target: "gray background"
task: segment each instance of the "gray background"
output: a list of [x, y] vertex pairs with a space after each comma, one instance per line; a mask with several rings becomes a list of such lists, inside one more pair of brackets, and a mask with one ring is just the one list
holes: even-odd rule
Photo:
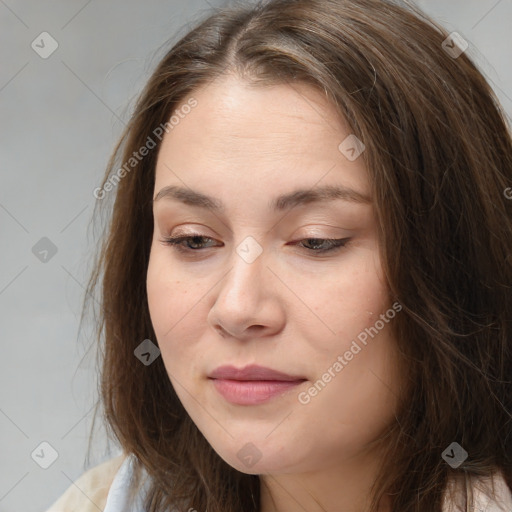
[[[158, 61], [166, 40], [176, 41], [198, 17], [226, 2], [211, 0], [155, 0], [147, 2], [113, 0], [31, 1], [0, 0], [0, 109], [2, 122], [0, 126], [0, 221], [2, 241], [0, 283], [2, 354], [0, 361], [0, 512], [43, 512], [84, 470], [118, 454], [115, 448], [109, 453], [103, 427], [97, 427], [91, 461], [84, 461], [94, 405], [97, 399], [94, 350], [89, 350], [93, 332], [89, 325], [78, 337], [81, 302], [95, 244], [89, 225], [95, 201], [92, 192], [102, 178], [106, 163], [137, 94]], [[509, 116], [512, 112], [512, 36], [510, 28], [512, 0], [424, 1], [416, 3], [450, 30], [459, 32], [470, 44], [467, 52], [473, 56], [497, 93]], [[49, 32], [60, 46], [48, 59], [42, 59], [30, 46], [42, 31]], [[30, 456], [45, 440], [59, 453], [56, 461], [47, 469], [41, 468]], [[45, 236], [58, 250], [43, 263], [31, 250]]]

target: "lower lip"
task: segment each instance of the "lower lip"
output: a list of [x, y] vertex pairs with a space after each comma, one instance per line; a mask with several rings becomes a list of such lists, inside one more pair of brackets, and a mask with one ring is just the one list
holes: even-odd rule
[[215, 387], [220, 394], [229, 402], [240, 405], [253, 405], [263, 403], [278, 395], [303, 383], [305, 380], [293, 381], [241, 381], [225, 379], [212, 379]]

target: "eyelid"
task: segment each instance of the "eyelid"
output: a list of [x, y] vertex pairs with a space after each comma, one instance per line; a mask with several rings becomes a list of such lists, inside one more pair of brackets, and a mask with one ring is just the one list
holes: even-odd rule
[[[300, 233], [299, 237], [306, 238], [340, 238], [344, 236], [352, 236], [355, 230], [326, 224], [322, 225], [316, 224], [308, 224], [304, 225], [299, 228]], [[213, 238], [219, 236], [215, 231], [199, 223], [190, 222], [183, 224], [193, 226], [189, 228], [185, 227], [181, 224], [173, 229], [173, 236], [200, 236], [211, 237]], [[212, 236], [195, 230], [207, 230], [213, 234]], [[326, 230], [334, 230], [337, 234], [332, 234], [326, 233]], [[306, 229], [306, 233], [302, 233], [302, 229]], [[194, 225], [195, 224], [200, 227], [196, 228], [192, 225]], [[169, 231], [164, 229], [160, 229], [160, 231]], [[270, 231], [274, 231], [273, 227]]]
[[[344, 238], [351, 238], [354, 234], [352, 230], [348, 230], [344, 229], [344, 233], [337, 235], [328, 235], [323, 233], [315, 232], [307, 232], [293, 237], [292, 242], [297, 242], [306, 239], [338, 240]], [[216, 240], [216, 235], [211, 236], [207, 234], [203, 233], [199, 231], [188, 231], [185, 229], [181, 229], [177, 228], [173, 233], [165, 236], [173, 239], [180, 237], [192, 237], [190, 238], [199, 237], [206, 238]], [[343, 228], [337, 228], [340, 230]]]
[[[302, 252], [309, 256], [320, 259], [323, 255], [331, 256], [335, 256], [345, 248], [347, 244], [351, 243], [353, 237], [337, 238], [332, 238], [316, 236], [306, 236], [288, 243], [297, 246], [301, 246]], [[204, 251], [214, 248], [213, 246], [193, 249], [183, 246], [183, 244], [195, 238], [211, 241], [217, 241], [213, 238], [197, 233], [187, 233], [189, 234], [176, 235], [164, 237], [160, 241], [162, 244], [170, 247], [185, 257], [192, 259], [204, 256]], [[329, 244], [327, 248], [319, 249], [314, 249], [300, 245], [305, 241], [312, 241], [321, 241], [320, 245], [325, 243]], [[319, 244], [310, 244], [314, 246]], [[198, 245], [202, 245], [201, 241]]]

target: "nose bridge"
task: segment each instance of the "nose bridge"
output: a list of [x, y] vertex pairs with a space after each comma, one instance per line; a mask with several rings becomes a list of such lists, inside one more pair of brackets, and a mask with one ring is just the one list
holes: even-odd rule
[[[280, 284], [273, 282], [277, 279], [270, 269], [274, 266], [270, 258], [271, 250], [268, 246], [264, 248], [254, 236], [247, 234], [239, 241], [235, 241], [232, 252], [227, 261], [228, 271], [220, 281], [208, 316], [210, 325], [218, 332], [220, 328], [224, 332], [235, 338], [252, 338], [276, 333], [283, 329], [286, 322], [286, 316], [285, 307], [286, 297], [277, 294], [287, 294]], [[265, 234], [257, 235], [259, 240], [266, 241]]]
[[263, 247], [252, 235], [247, 235], [235, 248], [235, 252], [240, 259], [248, 265], [252, 265], [258, 261], [264, 259], [261, 257], [264, 251]]
[[235, 336], [242, 336], [245, 329], [251, 325], [268, 326], [280, 324], [282, 311], [274, 296], [274, 289], [268, 281], [275, 276], [267, 269], [268, 259], [261, 244], [252, 236], [247, 236], [235, 246], [229, 260], [230, 269], [219, 284], [218, 292], [211, 310], [211, 319], [214, 323], [222, 325], [225, 330]]
[[261, 285], [265, 278], [263, 275], [266, 269], [267, 258], [264, 255], [264, 250], [262, 246], [253, 236], [249, 235], [244, 238], [239, 244], [235, 246], [231, 259], [232, 266], [231, 270], [226, 277], [225, 287], [227, 287], [230, 294], [235, 293], [233, 299], [238, 300], [243, 299], [247, 301], [249, 296], [253, 297], [259, 293]]

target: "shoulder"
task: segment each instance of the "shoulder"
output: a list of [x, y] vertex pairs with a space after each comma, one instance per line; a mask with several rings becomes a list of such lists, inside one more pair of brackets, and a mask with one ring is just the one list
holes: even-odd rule
[[115, 477], [121, 466], [128, 456], [124, 454], [108, 460], [90, 469], [84, 473], [72, 484], [67, 489], [58, 499], [46, 512], [98, 512], [98, 509], [104, 510], [110, 488]]
[[[507, 484], [501, 471], [495, 471], [492, 476], [471, 476], [470, 483], [471, 490], [473, 497], [475, 510], [484, 510], [487, 512], [508, 512], [512, 511], [512, 493]], [[444, 497], [443, 506], [443, 512], [457, 512], [466, 510], [465, 505], [466, 494], [464, 491], [464, 483], [460, 480], [458, 481], [452, 480], [449, 484]]]

